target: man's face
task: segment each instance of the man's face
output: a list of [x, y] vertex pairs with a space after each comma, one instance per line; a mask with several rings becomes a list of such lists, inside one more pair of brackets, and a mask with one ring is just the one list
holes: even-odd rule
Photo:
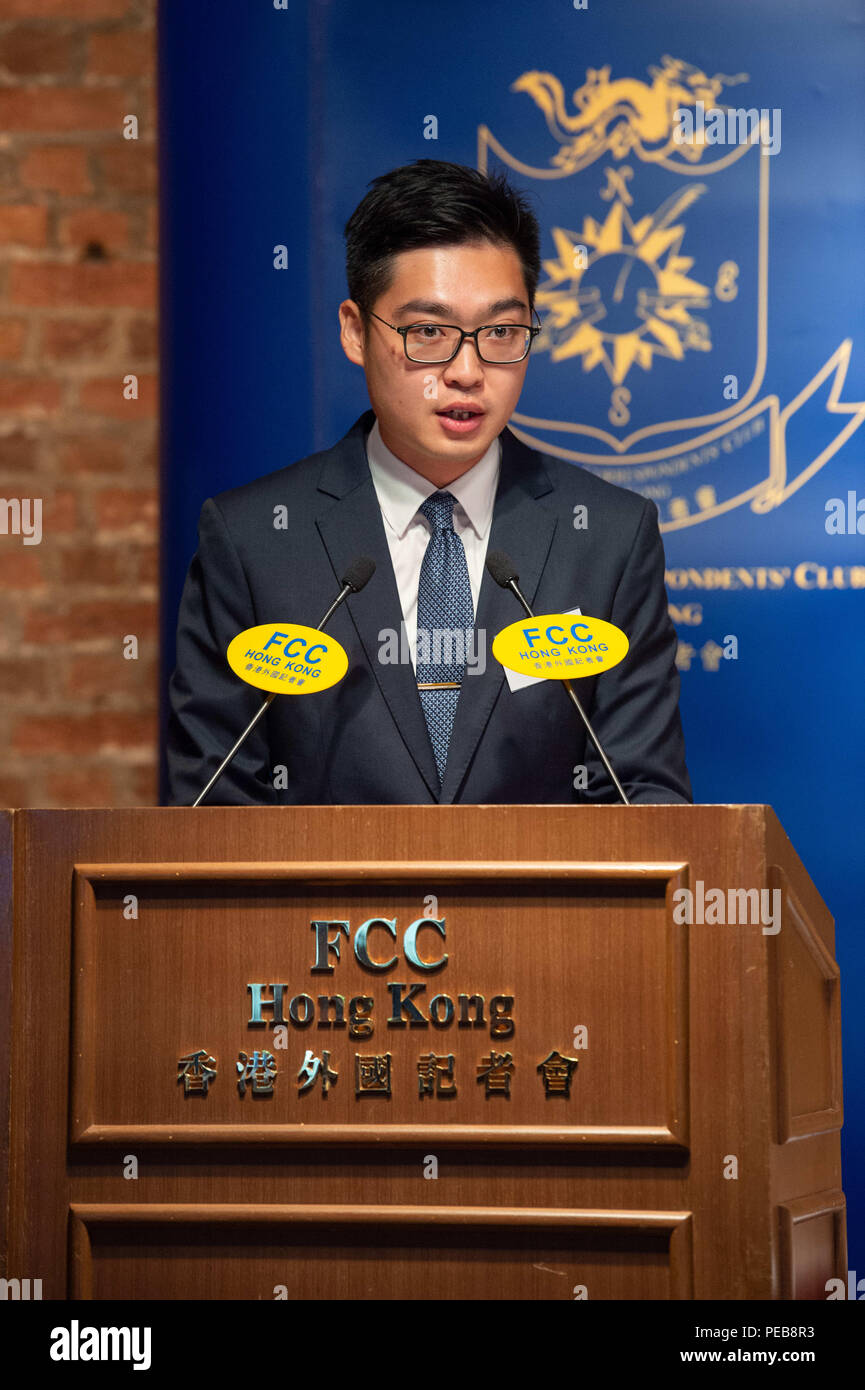
[[[370, 401], [386, 446], [410, 467], [440, 487], [456, 479], [477, 463], [513, 413], [520, 395], [528, 363], [490, 364], [480, 360], [473, 341], [465, 340], [457, 356], [447, 363], [413, 363], [406, 358], [401, 335], [373, 318], [365, 334], [356, 302], [347, 299], [340, 307], [341, 341], [348, 359], [364, 367]], [[471, 244], [425, 248], [396, 255], [391, 285], [372, 307], [374, 313], [396, 326], [424, 323], [454, 324], [469, 331], [489, 324], [532, 324], [531, 314], [520, 262], [514, 249], [483, 241]], [[444, 417], [444, 412], [454, 408], [478, 411], [473, 422], [461, 426]]]

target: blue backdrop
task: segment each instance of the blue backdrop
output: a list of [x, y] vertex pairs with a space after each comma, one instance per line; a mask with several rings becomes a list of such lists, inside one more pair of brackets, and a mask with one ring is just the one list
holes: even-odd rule
[[[177, 604], [203, 498], [335, 442], [367, 405], [362, 373], [346, 361], [337, 342], [337, 306], [345, 294], [342, 227], [372, 176], [422, 156], [506, 169], [532, 195], [543, 231], [539, 338], [514, 426], [526, 438], [656, 499], [664, 529], [671, 606], [679, 633], [683, 720], [697, 801], [771, 803], [833, 913], [844, 989], [845, 1183], [849, 1206], [850, 1267], [865, 1274], [863, 1168], [863, 947], [860, 927], [865, 875], [865, 742], [862, 731], [864, 557], [854, 508], [861, 497], [865, 370], [862, 261], [865, 191], [862, 11], [850, 0], [739, 0], [697, 8], [687, 0], [623, 0], [576, 10], [573, 0], [398, 6], [382, 0], [188, 0], [160, 7], [160, 135], [162, 174], [163, 657], [165, 679], [173, 666]], [[762, 138], [744, 143], [742, 127], [711, 128], [699, 119], [719, 107], [763, 112]], [[832, 498], [843, 501], [844, 521], [831, 530]], [[693, 111], [693, 132], [676, 124], [678, 109]]]

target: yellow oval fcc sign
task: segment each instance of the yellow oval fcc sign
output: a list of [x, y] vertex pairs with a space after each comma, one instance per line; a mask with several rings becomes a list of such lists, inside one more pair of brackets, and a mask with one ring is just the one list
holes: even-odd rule
[[596, 675], [617, 665], [629, 651], [628, 637], [612, 623], [595, 618], [570, 614], [547, 614], [516, 622], [499, 632], [493, 642], [493, 654], [500, 663], [511, 670], [537, 678], [565, 680]]
[[332, 637], [317, 629], [293, 623], [261, 624], [241, 632], [232, 640], [227, 649], [227, 658], [232, 670], [245, 682], [270, 693], [306, 695], [331, 687], [342, 679], [348, 668], [348, 657], [343, 647]]

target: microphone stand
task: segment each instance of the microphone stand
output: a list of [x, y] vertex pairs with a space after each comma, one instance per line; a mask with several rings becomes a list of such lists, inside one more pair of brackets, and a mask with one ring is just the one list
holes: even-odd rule
[[[590, 737], [598, 752], [605, 767], [625, 806], [631, 804], [594, 731], [570, 680], [559, 682], [565, 689], [581, 718]], [[516, 583], [516, 579], [512, 577], [507, 581], [503, 587], [510, 588], [523, 608], [527, 616], [534, 619], [535, 615]]]

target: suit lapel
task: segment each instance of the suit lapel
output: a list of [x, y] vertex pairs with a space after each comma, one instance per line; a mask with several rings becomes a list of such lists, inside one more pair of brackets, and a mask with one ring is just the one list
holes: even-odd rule
[[384, 525], [366, 456], [365, 438], [375, 419], [372, 411], [365, 413], [341, 442], [327, 455], [319, 481], [319, 491], [336, 500], [317, 518], [318, 529], [338, 579], [357, 556], [368, 555], [375, 562], [376, 572], [364, 590], [345, 601], [373, 675], [403, 739], [434, 799], [439, 800], [440, 784], [411, 660], [384, 664], [380, 659], [379, 631], [388, 628], [402, 634], [402, 610]]
[[[551, 492], [553, 486], [537, 452], [524, 445], [506, 428], [500, 436], [502, 448], [501, 470], [487, 553], [503, 550], [513, 562], [519, 576], [519, 586], [531, 605], [551, 546], [557, 523], [555, 514], [536, 500]], [[457, 709], [440, 800], [449, 804], [456, 796], [504, 684], [504, 670], [492, 654], [492, 641], [500, 630], [524, 616], [515, 596], [495, 583], [485, 569], [480, 592], [475, 626], [487, 661], [483, 674], [465, 674]]]

